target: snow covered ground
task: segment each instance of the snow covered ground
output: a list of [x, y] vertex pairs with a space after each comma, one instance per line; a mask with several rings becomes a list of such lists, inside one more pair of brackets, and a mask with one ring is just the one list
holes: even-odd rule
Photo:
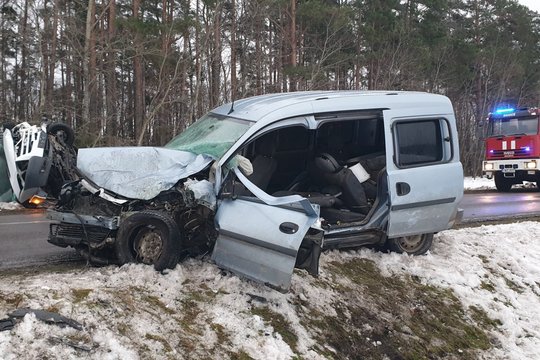
[[5, 210], [19, 210], [24, 208], [19, 204], [16, 202], [0, 202], [0, 211]]
[[[495, 190], [495, 184], [493, 179], [489, 179], [480, 177], [472, 178], [474, 177], [464, 177], [464, 189], [469, 191], [474, 190]], [[513, 188], [529, 188], [536, 189], [536, 184], [533, 182], [524, 182], [523, 184], [515, 185], [514, 184]]]
[[[16, 308], [28, 307], [58, 312], [83, 324], [83, 331], [46, 324], [29, 315], [12, 330], [0, 333], [0, 359], [33, 359], [37, 358], [76, 359], [83, 357], [93, 359], [200, 359], [204, 358], [269, 359], [290, 359], [297, 355], [306, 359], [351, 358], [350, 348], [356, 346], [363, 358], [394, 358], [417, 342], [441, 350], [436, 357], [500, 359], [534, 359], [540, 352], [540, 222], [524, 222], [445, 231], [436, 235], [432, 250], [428, 255], [419, 257], [382, 253], [371, 250], [326, 253], [321, 256], [321, 276], [314, 278], [301, 271], [294, 272], [292, 289], [285, 294], [223, 272], [204, 259], [190, 259], [165, 274], [156, 273], [151, 267], [140, 265], [96, 268], [75, 266], [72, 270], [0, 274], [0, 319]], [[473, 324], [480, 322], [474, 315], [487, 314], [482, 324], [491, 323], [493, 327], [484, 327], [489, 341], [472, 347], [460, 342], [445, 348], [443, 340], [434, 338], [425, 343], [420, 342], [428, 335], [429, 324], [437, 320], [436, 316], [427, 318], [428, 332], [410, 321], [432, 310], [427, 294], [439, 294], [433, 297], [442, 313], [458, 312], [459, 316], [443, 323], [441, 332], [451, 331], [453, 320]], [[376, 282], [357, 276], [364, 271], [347, 272], [355, 263], [376, 270]], [[337, 332], [346, 325], [350, 331], [333, 336], [326, 328], [334, 326]], [[461, 337], [467, 337], [473, 327], [456, 329]], [[396, 345], [398, 336], [406, 336], [405, 348]], [[389, 304], [405, 305], [392, 315]], [[453, 297], [463, 312], [452, 305]], [[86, 350], [77, 349], [74, 344], [82, 345]], [[409, 292], [409, 288], [420, 289], [415, 293]]]
[[488, 190], [495, 189], [495, 187], [494, 180], [480, 177], [465, 177], [464, 180], [464, 188], [466, 191], [469, 190]]

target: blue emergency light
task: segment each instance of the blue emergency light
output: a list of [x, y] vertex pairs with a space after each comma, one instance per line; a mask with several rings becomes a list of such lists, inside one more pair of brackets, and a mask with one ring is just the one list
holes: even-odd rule
[[506, 114], [514, 112], [516, 110], [513, 108], [498, 108], [500, 109], [496, 109], [495, 112], [497, 114]]

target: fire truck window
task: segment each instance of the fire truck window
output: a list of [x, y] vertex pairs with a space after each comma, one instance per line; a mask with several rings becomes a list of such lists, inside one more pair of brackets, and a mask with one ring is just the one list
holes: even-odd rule
[[538, 119], [535, 115], [534, 117], [513, 118], [495, 119], [491, 120], [491, 124], [489, 130], [488, 136], [503, 136], [523, 134], [530, 135], [534, 135], [538, 133]]
[[429, 164], [447, 161], [451, 158], [451, 151], [449, 150], [450, 138], [446, 121], [437, 119], [433, 120], [411, 121], [396, 123], [394, 137], [396, 144], [396, 150], [397, 154], [396, 163], [399, 167], [418, 166], [424, 164]]

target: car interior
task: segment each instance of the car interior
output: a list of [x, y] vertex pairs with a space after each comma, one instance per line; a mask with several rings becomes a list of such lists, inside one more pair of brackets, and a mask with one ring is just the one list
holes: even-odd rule
[[[298, 194], [321, 206], [321, 215], [328, 224], [336, 224], [363, 221], [376, 200], [378, 179], [385, 170], [385, 151], [383, 119], [379, 116], [364, 118], [348, 118], [344, 120], [321, 120], [317, 130], [310, 130], [300, 125], [271, 130], [256, 138], [241, 149], [240, 154], [250, 160], [253, 166], [253, 173], [248, 176], [249, 180], [262, 190], [276, 197]], [[250, 195], [249, 191], [238, 182], [235, 182], [233, 192], [237, 195]]]

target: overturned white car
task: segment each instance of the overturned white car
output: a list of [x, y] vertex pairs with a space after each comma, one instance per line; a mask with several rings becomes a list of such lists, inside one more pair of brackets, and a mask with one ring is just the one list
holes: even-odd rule
[[3, 131], [0, 137], [2, 143], [0, 147], [2, 151], [0, 169], [0, 182], [4, 183], [6, 176], [16, 200], [25, 206], [33, 206], [41, 204], [48, 196], [57, 197], [64, 182], [78, 177], [75, 164], [76, 160], [76, 151], [73, 146], [74, 136], [73, 130], [64, 123], [55, 123], [49, 124], [46, 119], [40, 126], [30, 125], [26, 121], [15, 126], [3, 126]]
[[183, 256], [210, 252], [217, 265], [249, 278], [283, 289], [288, 288], [295, 265], [317, 275], [320, 250], [331, 248], [352, 248], [364, 245], [373, 245], [411, 254], [423, 254], [430, 248], [434, 233], [451, 227], [461, 214], [457, 207], [463, 193], [463, 175], [459, 155], [455, 118], [450, 101], [444, 96], [413, 92], [302, 92], [259, 96], [238, 101], [215, 108], [163, 147], [80, 149], [77, 162], [81, 178], [63, 187], [56, 208], [48, 214], [54, 222], [50, 229], [49, 242], [61, 246], [72, 246], [92, 261], [100, 263], [116, 263], [139, 262], [154, 265], [157, 270], [174, 267]]

